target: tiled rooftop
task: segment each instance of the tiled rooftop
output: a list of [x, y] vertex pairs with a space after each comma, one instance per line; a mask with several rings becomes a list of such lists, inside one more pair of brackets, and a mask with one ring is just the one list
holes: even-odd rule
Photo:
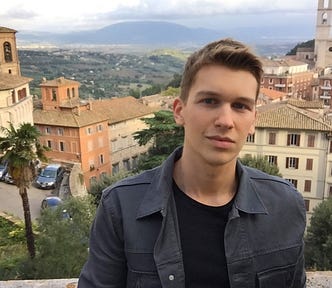
[[17, 87], [25, 84], [28, 83], [34, 79], [26, 77], [4, 73], [0, 73], [0, 91], [3, 90], [7, 90], [17, 88]]
[[280, 103], [275, 105], [270, 105], [269, 108], [262, 106], [262, 109], [258, 108], [258, 112], [257, 116], [256, 125], [257, 128], [263, 128], [267, 127], [269, 128], [292, 129], [303, 130], [320, 131], [324, 131], [328, 132], [332, 131], [332, 127], [329, 122], [318, 115], [304, 109], [302, 109], [286, 103]]

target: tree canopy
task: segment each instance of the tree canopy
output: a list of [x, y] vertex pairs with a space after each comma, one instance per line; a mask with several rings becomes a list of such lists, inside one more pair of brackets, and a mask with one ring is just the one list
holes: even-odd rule
[[141, 158], [138, 165], [138, 170], [144, 170], [152, 168], [160, 165], [175, 148], [183, 144], [184, 132], [183, 127], [177, 125], [174, 120], [172, 111], [162, 110], [154, 113], [154, 117], [141, 119], [147, 124], [148, 128], [139, 131], [134, 134], [134, 139], [138, 140], [139, 145], [145, 145], [149, 143], [152, 145], [148, 152], [146, 156]]
[[322, 202], [314, 208], [313, 213], [310, 220], [310, 224], [307, 230], [305, 238], [305, 253], [306, 265], [308, 269], [323, 270], [332, 270], [332, 199], [331, 197], [326, 200]]
[[5, 136], [0, 138], [0, 149], [3, 154], [2, 159], [8, 162], [8, 166], [9, 172], [13, 179], [16, 186], [18, 187], [20, 196], [21, 195], [24, 214], [25, 226], [26, 231], [27, 247], [31, 258], [34, 258], [35, 254], [34, 234], [33, 234], [28, 196], [27, 191], [33, 180], [36, 175], [36, 169], [35, 164], [37, 159], [45, 161], [46, 157], [44, 153], [48, 148], [42, 145], [39, 141], [40, 131], [29, 123], [22, 124], [16, 129], [11, 122], [8, 127], [0, 127]]
[[279, 170], [278, 166], [272, 164], [263, 156], [255, 156], [253, 157], [249, 155], [243, 156], [245, 157], [240, 158], [241, 163], [242, 163], [247, 166], [255, 168], [260, 170], [271, 175], [279, 176], [280, 177], [282, 176]]

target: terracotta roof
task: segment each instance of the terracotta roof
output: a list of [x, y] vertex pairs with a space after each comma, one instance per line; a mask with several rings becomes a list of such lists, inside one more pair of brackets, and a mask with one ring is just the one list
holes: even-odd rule
[[107, 115], [101, 114], [97, 111], [93, 110], [88, 110], [82, 111], [78, 114], [73, 111], [69, 111], [49, 110], [35, 109], [33, 112], [33, 119], [35, 124], [55, 126], [72, 127], [84, 127], [95, 123], [99, 123], [103, 121], [107, 121], [108, 119]]
[[138, 100], [131, 96], [125, 97], [108, 99], [96, 100], [92, 102], [92, 109], [100, 110], [104, 113], [109, 116], [109, 123], [112, 124], [119, 122], [136, 118], [143, 117], [154, 112], [158, 110], [157, 108], [149, 107], [143, 104]]
[[44, 79], [40, 85], [41, 86], [47, 86], [58, 87], [66, 85], [79, 85], [80, 87], [80, 83], [76, 81], [64, 78], [65, 77], [60, 77], [55, 79], [49, 80]]
[[310, 109], [322, 109], [324, 108], [324, 104], [323, 101], [318, 100], [308, 101], [296, 99], [289, 99], [288, 102], [290, 104], [297, 107], [305, 109], [305, 108]]
[[262, 87], [261, 89], [260, 87], [260, 94], [262, 94], [269, 98], [269, 99], [273, 100], [283, 98], [286, 96], [286, 93], [275, 90], [270, 89]]
[[34, 79], [26, 77], [4, 73], [0, 73], [0, 91], [3, 90], [7, 90], [12, 89], [25, 84], [28, 83]]
[[12, 32], [16, 33], [17, 31], [16, 30], [5, 27], [1, 27], [0, 25], [0, 33], [14, 33]]
[[85, 105], [89, 105], [91, 109], [89, 110], [84, 110], [77, 114], [77, 108], [72, 111], [67, 110], [65, 111], [58, 110], [52, 111], [39, 109], [35, 109], [33, 113], [34, 123], [37, 124], [52, 125], [68, 127], [82, 127], [107, 120], [109, 124], [114, 124], [123, 121], [146, 116], [153, 113], [157, 109], [146, 106], [133, 97], [129, 96], [127, 97], [117, 98], [86, 101]]
[[[303, 130], [320, 131], [324, 131], [328, 132], [332, 131], [332, 127], [330, 122], [326, 120], [324, 121], [321, 116], [317, 113], [313, 113], [286, 103], [280, 103], [276, 105], [266, 105], [265, 105], [263, 110], [258, 109], [256, 124], [256, 128], [268, 128], [291, 129]], [[268, 106], [271, 108], [267, 110]]]
[[263, 66], [276, 67], [288, 67], [293, 66], [306, 65], [307, 63], [293, 59], [289, 57], [285, 57], [283, 58], [273, 59], [265, 58], [261, 58], [261, 60], [263, 64]]

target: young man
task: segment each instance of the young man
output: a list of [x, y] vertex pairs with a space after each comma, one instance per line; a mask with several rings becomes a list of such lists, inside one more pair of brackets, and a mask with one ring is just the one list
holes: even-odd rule
[[305, 228], [305, 209], [302, 197], [287, 181], [241, 165], [237, 157], [248, 135], [253, 133], [256, 114], [255, 105], [263, 72], [261, 62], [245, 45], [229, 39], [211, 43], [195, 53], [188, 59], [183, 75], [180, 98], [175, 100], [173, 110], [176, 123], [184, 127], [185, 134], [183, 147], [175, 150], [161, 166], [137, 176], [126, 179], [105, 190], [91, 231], [89, 258], [80, 275], [78, 288], [106, 287], [181, 288], [215, 287], [248, 288], [261, 287], [276, 288], [291, 287], [296, 288], [305, 287], [305, 277], [303, 253], [303, 236]]

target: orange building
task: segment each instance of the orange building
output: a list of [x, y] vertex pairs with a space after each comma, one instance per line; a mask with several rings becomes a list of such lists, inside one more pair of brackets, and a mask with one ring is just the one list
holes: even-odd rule
[[93, 103], [79, 99], [79, 82], [69, 80], [61, 77], [56, 79], [47, 81], [45, 78], [40, 86], [42, 96], [41, 107], [34, 110], [33, 114], [35, 126], [42, 132], [41, 142], [51, 149], [46, 155], [54, 162], [67, 163], [79, 163], [81, 167], [81, 175], [86, 187], [89, 188], [92, 182], [101, 176], [111, 173], [110, 149], [109, 145], [108, 124], [109, 115], [93, 109]]

